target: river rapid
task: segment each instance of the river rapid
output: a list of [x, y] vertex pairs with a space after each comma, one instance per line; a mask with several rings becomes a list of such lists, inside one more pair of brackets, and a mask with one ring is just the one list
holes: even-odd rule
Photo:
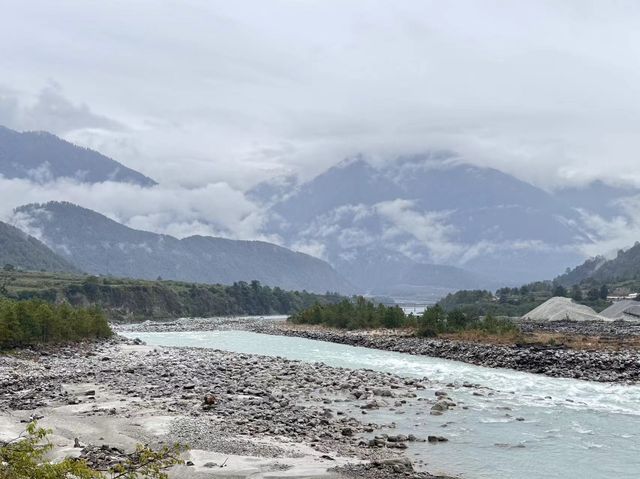
[[[122, 333], [130, 338], [138, 337], [150, 345], [211, 348], [235, 352], [282, 357], [309, 362], [321, 362], [335, 367], [372, 369], [410, 377], [427, 377], [435, 388], [455, 385], [451, 395], [459, 406], [441, 416], [430, 416], [428, 410], [410, 405], [395, 413], [370, 411], [370, 420], [397, 424], [389, 433], [412, 433], [417, 436], [440, 435], [450, 440], [445, 443], [411, 443], [407, 455], [425, 462], [430, 472], [454, 474], [468, 479], [578, 478], [582, 479], [601, 478], [640, 479], [640, 386], [589, 382], [580, 380], [551, 378], [534, 374], [475, 366], [459, 362], [284, 336], [275, 336], [243, 331], [201, 331], [197, 332]], [[361, 410], [351, 410], [352, 415], [361, 415]], [[432, 396], [433, 390], [424, 393]]]

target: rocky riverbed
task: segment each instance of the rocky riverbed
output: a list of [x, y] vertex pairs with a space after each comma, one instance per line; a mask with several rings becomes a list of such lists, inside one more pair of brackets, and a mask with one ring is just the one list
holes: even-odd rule
[[41, 424], [54, 429], [55, 454], [59, 457], [81, 456], [93, 461], [117, 461], [122, 452], [141, 442], [151, 444], [182, 443], [191, 446], [185, 458], [188, 463], [173, 470], [172, 477], [268, 477], [309, 477], [406, 477], [421, 478], [433, 477], [408, 460], [404, 453], [412, 442], [446, 440], [438, 437], [418, 437], [375, 433], [383, 425], [367, 421], [367, 412], [377, 409], [400, 413], [409, 405], [417, 406], [438, 416], [457, 406], [450, 390], [431, 390], [427, 379], [419, 380], [366, 370], [351, 370], [276, 358], [192, 348], [152, 348], [135, 341], [114, 340], [109, 342], [24, 351], [10, 355], [0, 355], [0, 440], [16, 436], [32, 418], [39, 418]]
[[[276, 320], [265, 318], [208, 318], [204, 319], [185, 319], [169, 322], [150, 322], [125, 326], [127, 330], [148, 332], [224, 330], [235, 329], [278, 335], [293, 336], [344, 344], [461, 361], [481, 366], [506, 368], [556, 377], [576, 378], [602, 382], [637, 383], [640, 379], [640, 352], [636, 349], [573, 349], [562, 346], [535, 344], [492, 344], [455, 340], [419, 338], [403, 331], [347, 331], [288, 324], [280, 318]], [[640, 326], [634, 323], [578, 323], [574, 322], [546, 323], [522, 322], [520, 326], [524, 332], [551, 332], [576, 336], [627, 337], [636, 336]]]

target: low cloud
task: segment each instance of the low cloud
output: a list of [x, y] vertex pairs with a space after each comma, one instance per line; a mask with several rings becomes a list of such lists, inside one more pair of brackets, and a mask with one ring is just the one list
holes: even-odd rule
[[385, 230], [385, 236], [387, 241], [391, 240], [397, 234], [408, 234], [415, 238], [421, 246], [428, 250], [433, 261], [440, 262], [447, 262], [462, 252], [463, 246], [456, 243], [453, 237], [455, 229], [445, 222], [449, 213], [440, 211], [436, 212], [429, 212], [415, 211], [413, 201], [402, 199], [379, 203], [373, 207], [392, 227]]
[[579, 245], [581, 252], [588, 257], [601, 255], [613, 258], [619, 249], [627, 249], [640, 239], [640, 196], [633, 196], [616, 201], [620, 214], [612, 218], [608, 219], [596, 214], [587, 211], [581, 210], [582, 221], [591, 232], [593, 242]]
[[295, 251], [303, 253], [322, 259], [326, 259], [326, 247], [322, 242], [316, 241], [310, 240], [312, 241], [303, 241], [297, 242], [291, 245], [291, 249]]
[[158, 186], [145, 188], [130, 184], [109, 182], [93, 184], [82, 184], [67, 178], [44, 184], [40, 184], [21, 179], [7, 179], [0, 177], [0, 188], [3, 198], [0, 208], [0, 219], [11, 221], [14, 208], [29, 203], [44, 203], [52, 200], [67, 201], [96, 211], [133, 228], [184, 237], [195, 234], [224, 236], [239, 239], [256, 239], [275, 240], [261, 235], [260, 230], [263, 223], [263, 216], [261, 210], [245, 198], [243, 193], [224, 183], [210, 184], [200, 188], [189, 189]]

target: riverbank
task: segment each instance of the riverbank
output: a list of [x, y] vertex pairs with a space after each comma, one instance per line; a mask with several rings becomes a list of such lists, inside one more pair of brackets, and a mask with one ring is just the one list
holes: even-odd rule
[[[39, 424], [53, 429], [54, 457], [75, 456], [93, 458], [97, 451], [112, 451], [106, 455], [118, 455], [114, 451], [133, 448], [136, 443], [158, 444], [179, 442], [191, 446], [185, 458], [189, 465], [176, 467], [170, 474], [175, 478], [251, 477], [326, 478], [360, 477], [369, 478], [399, 476], [419, 479], [433, 477], [418, 470], [420, 463], [412, 465], [404, 453], [413, 443], [430, 438], [375, 433], [384, 425], [367, 421], [367, 411], [383, 410], [391, 414], [402, 414], [405, 408], [416, 405], [440, 415], [456, 406], [453, 390], [430, 390], [429, 382], [372, 371], [344, 369], [277, 358], [193, 348], [153, 348], [131, 341], [117, 341], [24, 351], [0, 357], [0, 441], [17, 436], [29, 420], [39, 417]], [[73, 447], [76, 437], [81, 447]]]
[[[574, 378], [601, 382], [636, 383], [640, 381], [640, 350], [629, 347], [640, 337], [640, 325], [631, 323], [523, 323], [519, 326], [528, 334], [562, 334], [569, 341], [580, 341], [580, 349], [573, 348], [568, 344], [515, 344], [511, 343], [497, 344], [486, 342], [414, 337], [411, 332], [396, 330], [353, 331], [330, 329], [314, 326], [289, 324], [280, 318], [276, 320], [261, 318], [218, 318], [184, 319], [167, 322], [149, 322], [126, 326], [127, 330], [145, 332], [229, 330], [245, 330], [267, 334], [291, 336], [383, 350], [461, 361], [476, 365], [497, 368], [504, 368], [556, 377]], [[589, 338], [598, 343], [590, 347]]]

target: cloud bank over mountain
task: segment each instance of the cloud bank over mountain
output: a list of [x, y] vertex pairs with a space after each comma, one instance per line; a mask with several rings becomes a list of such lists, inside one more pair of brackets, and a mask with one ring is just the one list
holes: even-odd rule
[[162, 183], [196, 186], [223, 180], [241, 191], [275, 174], [300, 173], [306, 180], [345, 158], [361, 152], [373, 158], [390, 158], [441, 147], [455, 151], [474, 164], [496, 167], [546, 188], [598, 178], [638, 183], [637, 156], [640, 144], [636, 129], [640, 115], [640, 66], [636, 60], [640, 43], [640, 7], [634, 2], [591, 3], [534, 1], [517, 3], [413, 1], [397, 3], [374, 1], [363, 4], [344, 2], [248, 2], [190, 1], [175, 5], [139, 0], [131, 2], [59, 2], [10, 0], [0, 21], [0, 41], [22, 48], [7, 49], [0, 58], [4, 87], [0, 95], [0, 122], [17, 128], [46, 129], [114, 157]]
[[[0, 124], [20, 130], [48, 130], [71, 142], [97, 150], [160, 183], [149, 188], [109, 181], [90, 184], [59, 178], [49, 182], [0, 179], [3, 196], [0, 217], [7, 218], [15, 205], [64, 199], [91, 208], [127, 225], [182, 237], [197, 233], [272, 240], [326, 259], [337, 245], [342, 248], [336, 259], [347, 262], [357, 249], [372, 246], [371, 230], [413, 262], [444, 262], [464, 267], [503, 250], [586, 254], [605, 253], [634, 243], [640, 234], [640, 209], [637, 204], [640, 103], [640, 7], [634, 2], [607, 3], [527, 1], [516, 4], [472, 1], [342, 2], [255, 1], [233, 2], [190, 0], [177, 5], [147, 1], [87, 3], [9, 0], [0, 20], [0, 40], [8, 47], [0, 57]], [[533, 185], [554, 196], [561, 212], [550, 220], [549, 234], [566, 234], [561, 242], [536, 236], [509, 203], [490, 204], [466, 218], [469, 204], [422, 204], [412, 195], [390, 194], [371, 202], [337, 197], [293, 238], [272, 227], [272, 200], [256, 199], [256, 185], [278, 191], [263, 181], [282, 176], [288, 194], [348, 158], [364, 157], [377, 170], [403, 178], [370, 177], [374, 188], [390, 188], [425, 172], [392, 166], [399, 157], [452, 151], [456, 163], [495, 168], [525, 182], [522, 192]], [[520, 235], [465, 237], [465, 223], [471, 231], [481, 222], [501, 217], [510, 218]], [[457, 194], [473, 203], [482, 192], [458, 188]], [[283, 215], [281, 219], [295, 225], [299, 218]]]
[[123, 183], [111, 182], [88, 184], [66, 179], [40, 184], [20, 179], [11, 180], [0, 178], [0, 189], [4, 198], [0, 205], [0, 219], [9, 219], [14, 208], [29, 203], [43, 203], [53, 200], [71, 202], [102, 213], [109, 217], [130, 227], [183, 237], [198, 234], [247, 239], [269, 239], [258, 232], [261, 222], [260, 211], [238, 191], [223, 183], [211, 184], [199, 188], [189, 189], [159, 186], [145, 187]]

